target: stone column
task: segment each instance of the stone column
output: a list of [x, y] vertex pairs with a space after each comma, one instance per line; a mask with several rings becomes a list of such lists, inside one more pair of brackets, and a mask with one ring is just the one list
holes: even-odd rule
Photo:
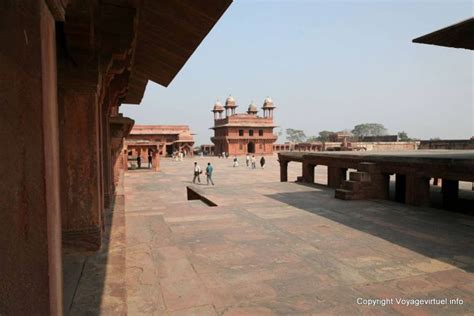
[[415, 175], [406, 175], [406, 181], [405, 202], [406, 204], [416, 206], [429, 206], [430, 200], [430, 178], [422, 177]]
[[0, 137], [2, 145], [0, 171], [1, 178], [0, 187], [0, 315], [63, 315], [62, 297], [61, 223], [60, 218], [58, 137], [55, 20], [43, 0], [31, 0], [29, 1], [8, 1], [0, 5], [0, 37], [2, 41], [0, 48], [0, 124], [1, 128]]
[[303, 181], [307, 183], [314, 183], [314, 174], [316, 165], [306, 162], [303, 161], [302, 166], [302, 171]]
[[389, 199], [390, 179], [390, 174], [380, 173], [381, 172], [377, 172], [375, 173], [371, 173], [370, 176], [372, 184], [372, 195], [371, 193], [372, 198], [379, 199]]
[[63, 244], [78, 249], [95, 250], [99, 249], [101, 244], [103, 203], [101, 193], [101, 173], [100, 111], [98, 104], [98, 70], [91, 68], [85, 70], [78, 67], [63, 72], [59, 78], [59, 115], [60, 121], [61, 191], [63, 239]]
[[113, 181], [111, 179], [112, 174], [111, 157], [110, 138], [109, 125], [109, 121], [108, 102], [104, 102], [100, 110], [101, 114], [100, 120], [101, 132], [101, 143], [100, 145], [102, 161], [103, 196], [104, 208], [108, 208], [111, 206], [111, 202], [113, 194], [113, 189], [112, 185]]
[[122, 168], [124, 171], [124, 172], [128, 171], [128, 149], [124, 149], [122, 155], [122, 161], [123, 165]]
[[152, 154], [152, 166], [154, 171], [159, 171], [160, 167], [160, 157], [158, 152], [154, 150]]
[[456, 204], [458, 198], [459, 190], [459, 181], [455, 180], [450, 180], [444, 179], [443, 178], [442, 183], [443, 206], [444, 207], [448, 209], [449, 209], [453, 208]]
[[334, 167], [328, 166], [328, 187], [336, 189], [341, 187], [342, 182], [346, 180], [347, 168]]
[[395, 187], [395, 201], [401, 203], [405, 203], [406, 182], [406, 176], [402, 174], [396, 174]]
[[280, 168], [280, 181], [283, 182], [287, 182], [288, 180], [288, 162], [286, 161], [279, 160]]

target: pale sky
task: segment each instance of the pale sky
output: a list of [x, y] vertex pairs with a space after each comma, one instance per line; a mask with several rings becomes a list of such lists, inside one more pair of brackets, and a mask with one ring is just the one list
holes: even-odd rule
[[[411, 43], [412, 39], [473, 16], [474, 1], [396, 1], [243, 1], [235, 0], [175, 78], [168, 88], [149, 82], [141, 105], [122, 105], [121, 111], [139, 124], [188, 124], [196, 135], [196, 145], [210, 143], [213, 121], [211, 109], [218, 98], [223, 104], [229, 93], [237, 100], [237, 112], [244, 112], [253, 99], [260, 108], [265, 97], [270, 96], [277, 107], [274, 115], [276, 123], [283, 128], [303, 129], [307, 136], [317, 135], [319, 131], [351, 129], [357, 124], [371, 122], [384, 124], [391, 134], [406, 130], [409, 136], [424, 139], [438, 137], [448, 139], [467, 139], [474, 135], [474, 51]], [[279, 138], [278, 143], [286, 141]]]

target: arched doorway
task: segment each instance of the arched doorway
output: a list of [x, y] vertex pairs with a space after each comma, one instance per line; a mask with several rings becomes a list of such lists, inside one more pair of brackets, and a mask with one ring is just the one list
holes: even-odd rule
[[247, 152], [250, 153], [255, 153], [255, 144], [253, 142], [249, 142], [247, 146]]

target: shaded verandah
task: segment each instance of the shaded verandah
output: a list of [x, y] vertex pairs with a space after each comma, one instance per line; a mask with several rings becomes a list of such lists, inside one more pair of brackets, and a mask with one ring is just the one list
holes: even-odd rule
[[[134, 121], [119, 115], [119, 106], [123, 103], [140, 103], [148, 80], [167, 86], [232, 1], [211, 1], [199, 3], [192, 1], [118, 1], [34, 0], [30, 1], [8, 1], [0, 6], [1, 19], [0, 36], [5, 43], [0, 52], [0, 64], [2, 72], [0, 95], [2, 106], [2, 142], [11, 150], [2, 152], [1, 176], [2, 209], [0, 213], [2, 261], [0, 275], [0, 314], [63, 314], [63, 285], [62, 252], [95, 251], [101, 248], [109, 211], [115, 207], [116, 187], [120, 171], [124, 166], [122, 143]], [[18, 163], [14, 169], [7, 163], [14, 157]], [[175, 21], [186, 21], [178, 25]]]

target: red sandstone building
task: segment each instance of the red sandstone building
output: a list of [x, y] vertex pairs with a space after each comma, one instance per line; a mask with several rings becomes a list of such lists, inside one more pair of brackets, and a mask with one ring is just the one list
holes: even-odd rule
[[274, 125], [273, 120], [273, 112], [275, 108], [272, 100], [267, 97], [264, 101], [262, 109], [263, 113], [263, 117], [257, 115], [258, 111], [257, 107], [253, 102], [250, 104], [246, 113], [235, 113], [237, 106], [234, 98], [229, 96], [226, 100], [224, 107], [220, 102], [216, 102], [212, 111], [214, 114], [214, 126], [212, 127], [215, 136], [210, 139], [214, 144], [214, 154], [218, 155], [225, 152], [231, 155], [244, 155], [248, 153], [252, 154], [267, 155], [273, 154], [273, 143], [277, 140], [277, 136], [273, 132]]
[[182, 152], [186, 155], [193, 155], [194, 140], [193, 135], [190, 131], [189, 126], [185, 125], [135, 125], [125, 140], [125, 144], [129, 149], [133, 147], [141, 150], [140, 151], [146, 152], [150, 149], [156, 148], [158, 151], [160, 156], [169, 156], [177, 152]]

